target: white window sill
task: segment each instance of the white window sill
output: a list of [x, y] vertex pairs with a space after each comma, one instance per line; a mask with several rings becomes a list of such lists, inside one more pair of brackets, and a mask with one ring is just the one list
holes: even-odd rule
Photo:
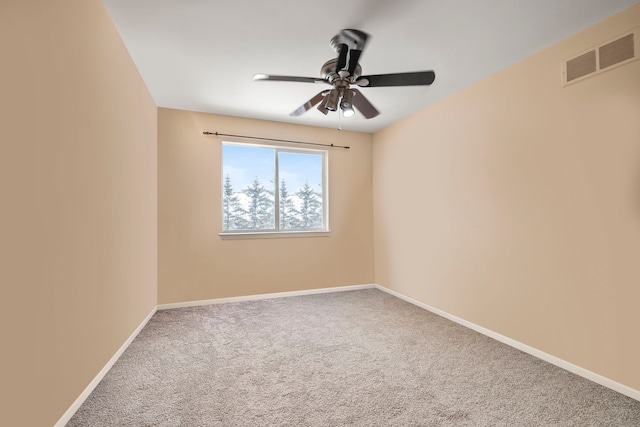
[[219, 233], [219, 235], [222, 240], [241, 239], [251, 239], [274, 238], [287, 238], [310, 237], [329, 237], [332, 233], [329, 231], [292, 231], [290, 232], [227, 232]]

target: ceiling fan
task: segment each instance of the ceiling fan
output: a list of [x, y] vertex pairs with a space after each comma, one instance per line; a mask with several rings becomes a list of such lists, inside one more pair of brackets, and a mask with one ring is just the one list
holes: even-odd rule
[[427, 71], [362, 76], [362, 69], [358, 62], [366, 44], [368, 37], [366, 33], [353, 29], [344, 29], [331, 39], [331, 46], [338, 53], [337, 57], [328, 61], [322, 66], [320, 78], [257, 74], [252, 78], [257, 81], [271, 81], [317, 83], [324, 83], [330, 85], [332, 89], [323, 90], [290, 114], [292, 116], [299, 116], [317, 105], [319, 111], [326, 115], [331, 111], [336, 111], [340, 108], [344, 117], [350, 117], [355, 114], [354, 107], [368, 120], [376, 116], [380, 113], [358, 89], [351, 86], [364, 87], [431, 85], [435, 79], [435, 72]]

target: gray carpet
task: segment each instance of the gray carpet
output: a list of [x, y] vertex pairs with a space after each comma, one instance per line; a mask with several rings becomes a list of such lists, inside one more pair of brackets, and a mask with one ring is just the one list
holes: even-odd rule
[[377, 290], [354, 291], [158, 311], [70, 421], [67, 426], [481, 426], [640, 426], [640, 403]]

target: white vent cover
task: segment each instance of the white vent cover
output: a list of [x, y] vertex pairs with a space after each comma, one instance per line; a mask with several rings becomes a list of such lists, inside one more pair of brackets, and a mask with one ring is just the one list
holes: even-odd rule
[[598, 74], [621, 65], [640, 59], [640, 26], [614, 39], [601, 44], [563, 62], [562, 67], [562, 82], [564, 86]]

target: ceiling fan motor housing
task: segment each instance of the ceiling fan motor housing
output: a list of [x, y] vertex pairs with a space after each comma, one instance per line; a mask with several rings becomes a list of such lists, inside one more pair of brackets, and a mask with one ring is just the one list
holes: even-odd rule
[[326, 80], [333, 85], [334, 80], [338, 79], [343, 78], [347, 79], [349, 83], [353, 83], [357, 78], [361, 76], [362, 70], [361, 66], [358, 64], [355, 69], [353, 75], [342, 77], [336, 70], [338, 60], [335, 58], [331, 59], [324, 64], [321, 69], [321, 77]]

